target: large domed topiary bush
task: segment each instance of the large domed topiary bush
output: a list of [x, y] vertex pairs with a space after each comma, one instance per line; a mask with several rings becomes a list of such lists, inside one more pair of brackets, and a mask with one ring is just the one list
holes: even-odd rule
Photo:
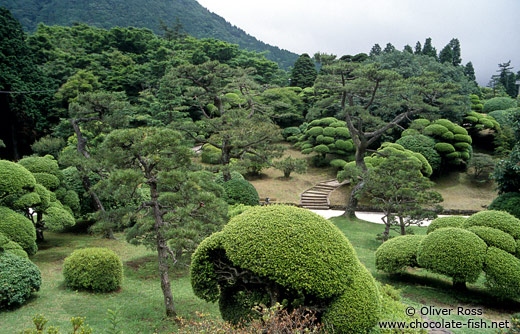
[[318, 310], [327, 326], [333, 327], [337, 333], [365, 333], [375, 325], [379, 317], [380, 305], [380, 298], [374, 279], [367, 270], [359, 261], [353, 248], [348, 240], [332, 223], [316, 214], [304, 209], [281, 205], [275, 206], [254, 207], [232, 218], [222, 231], [214, 234], [202, 242], [192, 257], [191, 276], [192, 287], [198, 297], [211, 302], [218, 301], [223, 319], [236, 323], [248, 319], [253, 315], [250, 309], [257, 303], [272, 304], [283, 301], [289, 308], [303, 305]]
[[438, 273], [443, 274], [452, 278], [455, 284], [462, 284], [476, 281], [483, 268], [487, 247], [486, 243], [475, 234], [469, 231], [459, 228], [442, 228], [428, 234], [418, 247], [417, 263], [422, 267]]
[[8, 252], [0, 252], [0, 309], [21, 305], [30, 297], [32, 293], [39, 290], [41, 283], [41, 273], [37, 266], [27, 259], [23, 257], [12, 254]]
[[494, 228], [502, 231], [511, 235], [515, 239], [520, 239], [520, 220], [515, 217], [507, 212], [492, 210], [488, 210], [486, 211], [482, 211], [472, 215], [464, 222], [463, 227], [466, 228], [473, 226], [484, 226]]
[[118, 255], [111, 250], [106, 248], [85, 248], [76, 250], [68, 257], [65, 260], [63, 266], [63, 273], [67, 287], [68, 286], [75, 289], [84, 289], [99, 292], [107, 292], [116, 290], [120, 287], [123, 277], [123, 268], [122, 263]]
[[435, 219], [428, 225], [427, 230], [427, 234], [428, 234], [440, 228], [453, 227], [462, 227], [462, 225], [466, 219], [465, 217], [459, 216], [450, 216], [446, 217], [439, 217]]

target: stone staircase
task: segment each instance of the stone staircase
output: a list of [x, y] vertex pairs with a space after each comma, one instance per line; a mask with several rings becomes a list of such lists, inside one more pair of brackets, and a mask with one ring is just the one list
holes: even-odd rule
[[300, 203], [301, 207], [310, 209], [323, 210], [328, 210], [330, 207], [329, 197], [330, 193], [342, 185], [346, 183], [345, 181], [341, 183], [334, 179], [331, 180], [323, 181], [310, 188], [303, 192], [300, 196]]

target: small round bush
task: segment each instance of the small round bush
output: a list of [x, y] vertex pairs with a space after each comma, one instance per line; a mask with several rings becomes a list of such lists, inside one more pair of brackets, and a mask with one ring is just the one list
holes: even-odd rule
[[469, 231], [459, 228], [442, 228], [431, 233], [426, 236], [419, 246], [417, 258], [418, 264], [422, 267], [441, 274], [451, 277], [455, 283], [475, 282], [483, 268], [487, 247], [486, 243], [475, 234]]
[[456, 134], [455, 136], [454, 134], [454, 140], [460, 142], [465, 142], [469, 144], [473, 143], [472, 142], [472, 140], [471, 136], [467, 135], [460, 134]]
[[431, 124], [424, 128], [424, 134], [429, 136], [433, 135], [434, 136], [441, 136], [445, 133], [450, 131], [445, 127], [439, 124]]
[[33, 223], [26, 217], [6, 207], [0, 207], [0, 233], [2, 233], [11, 240], [17, 243], [30, 255], [36, 254], [37, 249], [36, 240], [36, 232]]
[[350, 138], [350, 134], [347, 128], [346, 127], [336, 128], [336, 135], [337, 137]]
[[322, 144], [322, 145], [315, 146], [313, 150], [318, 153], [325, 154], [330, 152], [330, 150], [327, 146]]
[[335, 168], [340, 169], [344, 168], [347, 163], [345, 160], [339, 159], [335, 159], [330, 161], [330, 165]]
[[28, 157], [21, 159], [18, 163], [23, 166], [31, 172], [34, 173], [44, 173], [51, 174], [59, 178], [61, 174], [57, 161], [51, 158], [45, 157]]
[[455, 124], [452, 122], [446, 119], [437, 119], [439, 120], [435, 120], [433, 124], [438, 124], [443, 126], [449, 130], [449, 131], [453, 132], [453, 131], [455, 128]]
[[63, 266], [63, 274], [65, 279], [66, 285], [74, 289], [83, 289], [98, 292], [107, 292], [117, 290], [121, 285], [123, 277], [123, 268], [121, 260], [118, 255], [111, 250], [106, 248], [85, 248], [76, 250], [68, 257], [65, 260]]
[[8, 238], [2, 233], [0, 233], [0, 254], [2, 251], [4, 252], [19, 256], [28, 259], [28, 255], [19, 244], [13, 241]]
[[517, 106], [517, 101], [509, 97], [495, 97], [485, 101], [484, 106], [484, 112], [487, 113], [497, 110], [505, 110], [511, 108], [513, 108]]
[[429, 125], [430, 125], [430, 121], [426, 119], [416, 119], [411, 123], [410, 128], [413, 129], [422, 130]]
[[399, 272], [408, 267], [417, 267], [417, 252], [420, 244], [425, 237], [421, 235], [406, 235], [393, 238], [385, 242], [377, 249], [375, 254], [376, 258], [376, 269], [391, 273]]
[[59, 187], [60, 183], [60, 180], [54, 175], [47, 173], [33, 173], [35, 179], [37, 183], [42, 185], [46, 188], [50, 190], [53, 190]]
[[496, 247], [513, 254], [516, 252], [516, 247], [517, 245], [515, 239], [510, 235], [500, 230], [494, 228], [483, 226], [473, 226], [466, 229], [474, 233], [482, 239], [488, 246], [492, 246]]
[[319, 126], [315, 126], [307, 130], [306, 134], [313, 137], [316, 137], [323, 134], [323, 128]]
[[297, 127], [288, 127], [283, 130], [282, 134], [285, 139], [288, 139], [289, 137], [299, 135], [301, 132], [299, 128]]
[[7, 252], [1, 253], [0, 251], [0, 309], [21, 305], [30, 297], [33, 292], [38, 291], [41, 285], [41, 273], [37, 266], [27, 259]]
[[500, 195], [489, 205], [488, 209], [490, 210], [505, 211], [519, 219], [520, 219], [520, 193], [516, 192], [505, 193]]
[[335, 142], [335, 144], [337, 149], [345, 151], [352, 151], [353, 149], [353, 145], [351, 141], [349, 140], [344, 140], [340, 139]]
[[511, 235], [515, 239], [520, 239], [520, 220], [512, 215], [506, 212], [502, 211], [490, 210], [482, 211], [472, 215], [464, 222], [463, 227], [466, 228], [473, 226], [485, 226], [495, 228], [500, 230]]
[[236, 204], [255, 205], [259, 205], [259, 197], [257, 191], [254, 186], [245, 179], [240, 179], [236, 178], [228, 181], [222, 184], [225, 191], [225, 199], [227, 203], [232, 205]]
[[491, 288], [492, 291], [502, 297], [511, 298], [518, 298], [520, 295], [520, 260], [514, 256], [503, 250], [495, 247], [489, 247], [486, 255], [484, 269], [486, 276], [486, 285]]

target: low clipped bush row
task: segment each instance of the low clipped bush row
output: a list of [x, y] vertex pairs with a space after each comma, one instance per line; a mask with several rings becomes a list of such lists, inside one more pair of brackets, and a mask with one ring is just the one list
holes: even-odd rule
[[34, 292], [38, 291], [41, 285], [41, 273], [37, 266], [27, 259], [7, 252], [0, 252], [0, 309], [18, 306], [24, 303]]
[[376, 252], [376, 269], [391, 273], [397, 272], [409, 267], [421, 267], [451, 277], [455, 285], [462, 286], [467, 282], [474, 282], [483, 271], [486, 275], [485, 284], [496, 294], [502, 298], [518, 298], [520, 294], [520, 220], [503, 211], [488, 210], [477, 213], [467, 218], [457, 216], [437, 218], [429, 225], [426, 237], [416, 236], [401, 236], [391, 239], [380, 246]]
[[[253, 207], [233, 217], [221, 232], [215, 233], [201, 243], [192, 257], [191, 282], [195, 295], [209, 302], [218, 301], [223, 320], [235, 323], [250, 320], [253, 315], [250, 309], [256, 303], [284, 302], [290, 310], [303, 302], [312, 310], [320, 305], [319, 315], [324, 325], [333, 328], [336, 333], [365, 333], [375, 326], [380, 317], [381, 297], [374, 279], [358, 259], [349, 241], [331, 222], [307, 210], [295, 207], [279, 205], [273, 206]], [[224, 272], [232, 276], [231, 280], [223, 279]]]
[[112, 250], [105, 248], [86, 248], [76, 250], [68, 257], [65, 260], [63, 264], [63, 274], [65, 279], [66, 285], [74, 289], [83, 289], [98, 292], [107, 292], [117, 290], [121, 285], [123, 278], [123, 267], [120, 258]]

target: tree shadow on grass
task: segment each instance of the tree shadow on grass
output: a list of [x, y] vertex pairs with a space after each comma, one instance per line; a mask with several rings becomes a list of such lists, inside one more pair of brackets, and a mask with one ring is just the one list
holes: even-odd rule
[[475, 304], [500, 313], [514, 313], [520, 311], [520, 301], [511, 299], [501, 299], [484, 287], [473, 284], [468, 284], [467, 290], [458, 290], [453, 287], [451, 280], [439, 275], [433, 274], [429, 276], [407, 272], [400, 274], [380, 274], [376, 275], [379, 281], [383, 283], [390, 284], [402, 290], [402, 295], [425, 305], [431, 305], [431, 302], [456, 306], [461, 303], [468, 304]]

